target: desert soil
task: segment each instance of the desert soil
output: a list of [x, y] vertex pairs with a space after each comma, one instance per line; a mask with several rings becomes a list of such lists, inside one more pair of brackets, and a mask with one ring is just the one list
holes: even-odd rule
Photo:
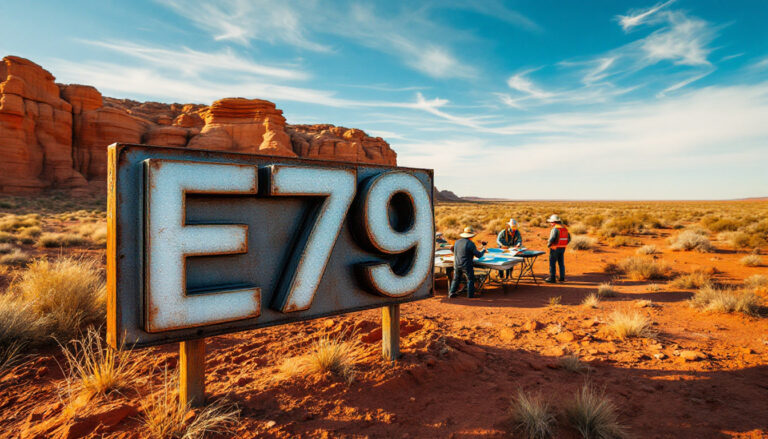
[[[380, 311], [372, 310], [343, 316], [211, 338], [208, 342], [207, 387], [210, 400], [227, 398], [243, 410], [235, 436], [246, 438], [343, 437], [428, 438], [514, 437], [509, 422], [509, 404], [520, 389], [543, 397], [560, 410], [570, 401], [577, 389], [587, 381], [603, 391], [618, 406], [620, 420], [636, 438], [768, 438], [768, 319], [740, 314], [704, 314], [686, 304], [693, 291], [676, 289], [662, 280], [660, 291], [649, 292], [648, 283], [616, 279], [603, 272], [604, 263], [633, 255], [637, 247], [612, 248], [600, 244], [596, 251], [567, 252], [567, 283], [554, 285], [526, 282], [515, 288], [488, 287], [478, 299], [447, 299], [445, 278], [436, 279], [436, 297], [402, 306], [402, 358], [394, 365], [380, 358]], [[160, 386], [163, 369], [175, 370], [178, 348], [172, 345], [133, 353], [146, 378], [133, 389], [73, 409], [66, 397], [62, 355], [57, 347], [37, 350], [0, 380], [0, 437], [142, 437], [141, 413], [145, 397]], [[325, 334], [353, 334], [364, 343], [352, 383], [331, 376], [285, 377], [278, 366], [287, 358], [308, 352], [312, 342]], [[666, 241], [670, 230], [639, 238], [645, 244], [656, 244], [678, 273], [716, 267], [716, 281], [736, 284], [752, 274], [768, 274], [767, 267], [744, 267], [736, 262], [744, 255], [723, 249], [715, 253], [671, 252]], [[656, 337], [623, 340], [615, 338], [605, 327], [611, 311], [633, 309], [651, 318]], [[579, 303], [602, 282], [613, 281], [619, 295], [604, 299], [599, 309], [587, 309]], [[559, 356], [577, 354], [591, 367], [588, 373], [574, 373], [557, 367]], [[546, 228], [529, 228], [524, 235], [528, 248], [545, 248]], [[556, 437], [578, 437], [562, 418]], [[548, 269], [546, 254], [535, 265], [536, 274], [543, 277]], [[550, 298], [560, 296], [560, 305], [550, 305]], [[651, 300], [652, 305], [640, 307], [638, 300]], [[480, 238], [495, 242], [490, 234]]]

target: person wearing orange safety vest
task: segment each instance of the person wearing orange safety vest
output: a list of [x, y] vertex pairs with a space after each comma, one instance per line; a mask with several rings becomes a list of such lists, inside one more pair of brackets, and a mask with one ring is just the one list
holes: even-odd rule
[[547, 221], [553, 225], [548, 242], [548, 245], [550, 249], [549, 256], [550, 275], [545, 281], [549, 283], [556, 283], [556, 266], [559, 266], [560, 277], [559, 278], [560, 282], [565, 282], [565, 269], [564, 258], [565, 250], [571, 239], [570, 234], [558, 215], [553, 214]]

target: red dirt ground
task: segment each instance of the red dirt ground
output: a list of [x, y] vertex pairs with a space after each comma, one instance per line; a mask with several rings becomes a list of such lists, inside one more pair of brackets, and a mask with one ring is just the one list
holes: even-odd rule
[[[637, 438], [768, 438], [768, 319], [735, 314], [706, 314], [690, 308], [685, 300], [692, 294], [661, 282], [662, 291], [648, 293], [647, 282], [617, 281], [618, 297], [604, 299], [601, 309], [587, 309], [579, 305], [584, 296], [612, 277], [602, 272], [603, 263], [633, 255], [637, 247], [615, 249], [601, 245], [596, 252], [567, 252], [568, 283], [552, 285], [521, 284], [517, 289], [488, 288], [479, 299], [446, 299], [444, 279], [438, 279], [435, 298], [402, 306], [402, 358], [394, 366], [380, 359], [379, 310], [366, 311], [328, 320], [312, 321], [212, 338], [208, 342], [207, 385], [210, 399], [228, 398], [243, 410], [235, 436], [246, 438], [342, 437], [431, 438], [511, 437], [508, 409], [519, 388], [543, 396], [559, 409], [563, 407], [586, 381], [603, 390], [618, 407], [621, 420]], [[65, 385], [59, 363], [63, 363], [57, 348], [35, 355], [0, 379], [0, 431], [3, 437], [141, 437], [141, 400], [159, 384], [163, 366], [176, 367], [176, 346], [152, 349], [144, 367], [148, 382], [137, 383], [139, 389], [92, 402], [72, 415], [64, 412], [66, 404], [58, 391]], [[352, 328], [367, 344], [351, 385], [332, 376], [300, 378], [282, 378], [277, 367], [287, 356], [305, 353], [312, 341], [324, 334], [348, 332]], [[716, 281], [737, 283], [752, 274], [768, 274], [768, 267], [743, 267], [736, 262], [744, 255], [725, 250], [707, 254], [668, 251], [665, 236], [640, 238], [664, 250], [660, 257], [680, 272], [717, 267]], [[606, 329], [605, 320], [614, 309], [634, 308], [652, 318], [656, 339], [616, 340]], [[557, 358], [568, 353], [580, 355], [593, 369], [581, 375], [557, 368]], [[529, 248], [545, 248], [545, 229], [535, 228], [523, 235]], [[560, 418], [557, 437], [576, 438], [577, 434]], [[686, 362], [679, 354], [685, 350], [701, 352], [705, 358]], [[546, 255], [536, 263], [537, 275], [546, 274]], [[637, 299], [653, 300], [653, 306], [640, 308]], [[561, 305], [548, 306], [550, 297], [561, 296]]]

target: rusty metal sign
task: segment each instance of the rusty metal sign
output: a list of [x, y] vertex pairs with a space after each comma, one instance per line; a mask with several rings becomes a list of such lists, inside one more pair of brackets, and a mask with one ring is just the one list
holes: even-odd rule
[[361, 164], [140, 145], [113, 144], [109, 148], [107, 273], [108, 287], [108, 338], [113, 347], [123, 342], [140, 347], [288, 323], [427, 298], [433, 294], [434, 221], [433, 216], [433, 171]]

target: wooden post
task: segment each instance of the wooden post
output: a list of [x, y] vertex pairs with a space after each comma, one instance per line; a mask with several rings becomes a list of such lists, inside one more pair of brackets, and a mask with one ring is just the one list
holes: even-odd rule
[[399, 346], [400, 332], [399, 328], [400, 318], [400, 314], [399, 303], [382, 307], [382, 353], [385, 359], [395, 362], [399, 356]]
[[205, 404], [205, 338], [180, 342], [180, 355], [179, 359], [180, 367], [180, 390], [179, 397], [181, 403], [188, 403], [193, 407], [199, 407]]

